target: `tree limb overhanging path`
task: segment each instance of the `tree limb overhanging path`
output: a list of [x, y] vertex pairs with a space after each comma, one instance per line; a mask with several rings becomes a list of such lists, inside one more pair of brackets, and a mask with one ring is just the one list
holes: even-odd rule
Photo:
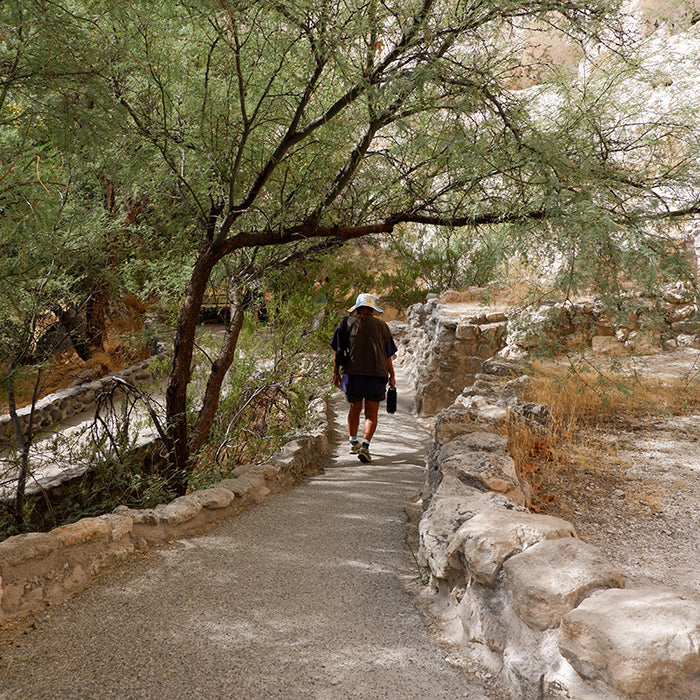
[[485, 698], [484, 688], [471, 686], [465, 675], [446, 661], [446, 651], [431, 639], [417, 610], [399, 584], [399, 577], [410, 573], [405, 550], [405, 504], [417, 497], [423, 484], [425, 448], [431, 438], [411, 414], [411, 397], [400, 396], [397, 415], [382, 414], [373, 444], [374, 462], [367, 466], [348, 453], [344, 425], [347, 405], [338, 393], [332, 403], [336, 417], [335, 437], [325, 472], [234, 517], [204, 535], [157, 548], [119, 568], [65, 604], [38, 617], [36, 627], [0, 647], [0, 699], [38, 698], [364, 698]]

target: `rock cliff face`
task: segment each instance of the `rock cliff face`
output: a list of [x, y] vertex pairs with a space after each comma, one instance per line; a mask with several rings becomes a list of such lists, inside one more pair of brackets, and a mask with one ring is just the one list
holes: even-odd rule
[[[434, 445], [430, 453], [424, 493], [424, 513], [420, 521], [418, 562], [429, 571], [432, 594], [450, 630], [457, 630], [461, 645], [497, 670], [515, 698], [589, 699], [655, 698], [700, 698], [700, 601], [662, 588], [625, 589], [624, 578], [599, 549], [580, 540], [572, 524], [562, 519], [528, 512], [529, 490], [515, 474], [501, 430], [506, 419], [546, 422], [549, 416], [546, 407], [523, 403], [518, 397], [518, 388], [527, 381], [522, 364], [493, 357], [482, 364], [482, 369], [452, 403], [437, 415]], [[434, 376], [420, 365], [420, 359], [443, 355], [436, 338], [442, 337], [449, 353], [456, 346], [452, 334], [435, 330], [451, 326], [440, 319], [440, 307], [432, 306], [424, 342], [417, 339], [418, 324], [409, 329], [413, 343], [424, 351], [413, 354], [415, 377]]]

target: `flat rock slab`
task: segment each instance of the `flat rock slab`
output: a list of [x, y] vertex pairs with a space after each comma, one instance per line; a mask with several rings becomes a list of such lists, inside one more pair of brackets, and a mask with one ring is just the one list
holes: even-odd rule
[[63, 545], [60, 539], [49, 533], [36, 533], [12, 536], [0, 543], [0, 574], [6, 574], [7, 570], [24, 562], [35, 558], [40, 559], [46, 557]]
[[[646, 694], [651, 697], [700, 697], [700, 603], [665, 589], [649, 587], [626, 590], [609, 590], [590, 597], [562, 618], [558, 642], [561, 653], [582, 677], [593, 680], [601, 679], [625, 695]], [[668, 687], [674, 683], [678, 689], [676, 694], [668, 694]]]
[[161, 523], [170, 526], [175, 526], [188, 521], [195, 517], [201, 510], [203, 506], [201, 502], [196, 495], [190, 494], [175, 499], [167, 504], [156, 506], [155, 510], [159, 517]]
[[112, 541], [118, 541], [130, 535], [133, 530], [133, 519], [126, 515], [112, 513], [100, 516], [100, 518], [106, 522], [109, 528]]
[[515, 610], [519, 618], [532, 627], [539, 630], [558, 627], [562, 616], [574, 608], [585, 598], [598, 590], [610, 588], [620, 588], [624, 586], [624, 576], [612, 566], [600, 549], [575, 538], [540, 541], [521, 553], [515, 555], [504, 563], [507, 585], [511, 592]]
[[476, 432], [457, 438], [442, 446], [437, 456], [437, 466], [442, 474], [455, 476], [466, 484], [480, 489], [503, 493], [520, 505], [524, 504], [525, 498], [515, 471], [514, 461], [506, 452], [507, 439], [494, 434], [490, 440], [486, 438], [484, 433]]
[[455, 569], [462, 570], [463, 566], [453, 556], [450, 560], [446, 555], [447, 548], [455, 533], [463, 523], [482, 511], [503, 509], [516, 507], [502, 495], [489, 492], [482, 492], [467, 486], [454, 477], [446, 476], [433, 497], [429, 507], [419, 522], [419, 546], [418, 559], [421, 566], [429, 566], [432, 574], [438, 578], [448, 579], [450, 571]]
[[524, 550], [542, 540], [576, 537], [576, 532], [570, 523], [560, 518], [517, 511], [491, 511], [478, 514], [464, 523], [455, 534], [447, 549], [446, 557], [462, 556], [469, 573], [481, 584], [492, 586], [504, 561], [513, 555]]
[[108, 523], [101, 518], [96, 517], [92, 518], [84, 518], [76, 522], [63, 525], [53, 529], [50, 533], [56, 538], [65, 546], [69, 546], [89, 541], [98, 538], [107, 538], [110, 534], [110, 528]]
[[231, 504], [235, 497], [232, 491], [222, 487], [215, 486], [210, 488], [195, 492], [195, 494], [204, 509], [215, 510], [225, 508]]
[[471, 451], [479, 451], [503, 454], [507, 454], [507, 448], [508, 440], [506, 436], [500, 435], [490, 432], [479, 430], [460, 436], [441, 448], [441, 455], [445, 458]]

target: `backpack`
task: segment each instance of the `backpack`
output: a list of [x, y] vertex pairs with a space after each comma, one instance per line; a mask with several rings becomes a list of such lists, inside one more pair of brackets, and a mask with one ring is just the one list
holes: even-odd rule
[[348, 326], [348, 318], [347, 316], [343, 318], [339, 327], [339, 348], [336, 352], [335, 361], [338, 367], [344, 367], [349, 362], [351, 354], [350, 339], [350, 334]]

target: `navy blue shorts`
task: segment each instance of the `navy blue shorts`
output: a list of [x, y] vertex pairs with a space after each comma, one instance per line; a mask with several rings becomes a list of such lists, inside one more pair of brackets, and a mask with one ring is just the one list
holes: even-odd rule
[[386, 386], [389, 378], [348, 374], [343, 374], [339, 388], [344, 392], [349, 403], [355, 403], [365, 400], [375, 401], [380, 402], [386, 398]]

